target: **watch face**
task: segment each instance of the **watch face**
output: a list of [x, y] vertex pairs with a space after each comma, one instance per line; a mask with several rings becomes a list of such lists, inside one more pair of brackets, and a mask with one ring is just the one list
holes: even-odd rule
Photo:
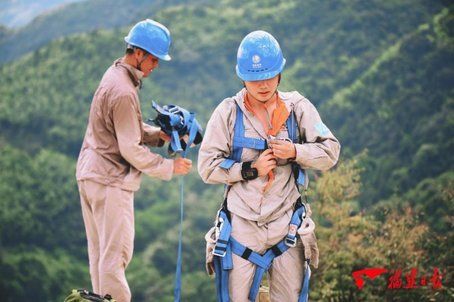
[[242, 167], [241, 174], [244, 180], [252, 180], [258, 177], [258, 172], [256, 168], [250, 168], [251, 162], [245, 162]]
[[244, 178], [248, 180], [251, 180], [257, 178], [258, 174], [258, 171], [255, 169], [251, 168], [251, 169], [246, 170], [244, 174]]

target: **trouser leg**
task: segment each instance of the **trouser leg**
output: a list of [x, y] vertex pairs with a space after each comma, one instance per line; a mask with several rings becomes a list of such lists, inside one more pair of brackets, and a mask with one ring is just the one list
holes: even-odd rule
[[270, 297], [272, 302], [284, 301], [297, 302], [301, 291], [304, 269], [304, 253], [302, 244], [299, 240], [297, 246], [288, 250], [280, 256], [274, 259], [272, 266], [269, 271], [270, 293]]
[[233, 264], [233, 268], [229, 275], [229, 292], [231, 301], [238, 302], [249, 302], [248, 297], [249, 293], [252, 283], [254, 275], [255, 267], [253, 264], [248, 261], [243, 259], [236, 255], [232, 255]]
[[[291, 248], [281, 255], [275, 258], [269, 272], [270, 294], [270, 298], [272, 302], [288, 301], [289, 302], [297, 302], [300, 294], [302, 284], [304, 269], [304, 252], [302, 243], [299, 238], [296, 247]], [[274, 245], [285, 237], [288, 231], [288, 226], [292, 215], [292, 211], [288, 211], [284, 216], [269, 224], [268, 231], [269, 243]]]
[[131, 293], [125, 275], [125, 270], [131, 260], [133, 252], [134, 228], [133, 197], [133, 193], [129, 191], [125, 191], [115, 187], [106, 187], [106, 202], [103, 208], [99, 212], [99, 219], [102, 231], [100, 238], [100, 245], [101, 249], [99, 265], [100, 279], [100, 288], [102, 294], [110, 293], [118, 302], [129, 302], [131, 299]]
[[93, 220], [95, 223], [98, 234], [99, 246], [98, 272], [99, 284], [98, 292], [103, 295], [109, 294], [119, 302], [129, 302], [132, 298], [125, 274], [125, 270], [132, 257], [133, 251], [134, 229], [133, 192], [122, 190], [119, 188], [106, 186], [92, 182], [90, 182], [90, 201]]
[[99, 293], [99, 274], [98, 270], [99, 262], [99, 238], [98, 231], [96, 227], [93, 210], [87, 192], [92, 190], [91, 186], [84, 181], [78, 182], [80, 198], [82, 213], [86, 232], [87, 240], [89, 263], [89, 268], [92, 285], [92, 289], [94, 293]]
[[[232, 302], [248, 302], [248, 296], [252, 284], [255, 271], [255, 265], [237, 255], [232, 254], [233, 268], [230, 272], [229, 277], [229, 293]], [[233, 214], [231, 214], [232, 231], [231, 236], [244, 245], [255, 251], [260, 253], [264, 252], [264, 245], [266, 241], [266, 233], [262, 228], [258, 227], [256, 222], [247, 220]]]

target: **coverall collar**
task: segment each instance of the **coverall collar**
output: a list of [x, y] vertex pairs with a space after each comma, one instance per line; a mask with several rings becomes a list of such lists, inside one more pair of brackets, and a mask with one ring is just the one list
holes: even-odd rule
[[128, 74], [130, 78], [134, 85], [140, 89], [142, 85], [142, 78], [143, 80], [144, 73], [136, 68], [128, 64], [124, 63], [122, 58], [118, 58], [114, 63], [115, 66], [120, 66], [125, 68], [128, 72]]
[[[244, 116], [249, 120], [252, 126], [257, 133], [264, 139], [268, 139], [268, 136], [260, 120], [253, 115], [249, 110], [247, 110], [244, 104], [244, 100], [247, 90], [244, 88], [238, 92], [234, 98], [235, 101], [242, 111]], [[293, 110], [293, 106], [288, 100], [288, 96], [279, 91], [277, 91], [279, 97], [284, 103], [287, 109], [291, 113]]]

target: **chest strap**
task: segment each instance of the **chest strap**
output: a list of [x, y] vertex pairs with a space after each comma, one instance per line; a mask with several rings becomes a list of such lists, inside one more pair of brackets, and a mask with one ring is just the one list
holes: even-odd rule
[[[237, 162], [241, 162], [243, 148], [247, 148], [262, 151], [268, 148], [266, 140], [262, 139], [250, 138], [245, 136], [244, 115], [238, 104], [236, 104], [236, 114], [232, 147], [232, 153], [230, 157], [225, 159], [219, 166], [224, 169], [229, 169]], [[286, 125], [289, 137], [294, 144], [299, 143], [300, 139], [299, 131], [294, 112], [292, 111], [286, 121]], [[306, 189], [308, 185], [306, 171], [300, 167], [297, 163], [293, 162], [292, 164], [292, 168], [297, 186], [302, 186]]]
[[221, 163], [220, 167], [224, 169], [229, 169], [236, 162], [241, 162], [243, 148], [248, 148], [258, 150], [264, 150], [267, 148], [267, 144], [266, 140], [262, 139], [250, 138], [245, 136], [244, 118], [243, 113], [240, 107], [237, 104], [234, 130], [234, 134], [232, 146], [232, 152], [231, 157], [226, 159]]

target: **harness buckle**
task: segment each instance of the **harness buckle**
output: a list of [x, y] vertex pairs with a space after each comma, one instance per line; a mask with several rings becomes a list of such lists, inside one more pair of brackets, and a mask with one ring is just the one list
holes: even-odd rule
[[290, 247], [295, 247], [297, 243], [297, 237], [295, 236], [294, 238], [287, 236], [285, 239], [285, 244]]
[[218, 220], [216, 224], [215, 232], [216, 240], [215, 248], [213, 249], [212, 254], [219, 257], [223, 257], [226, 255], [228, 242], [221, 239], [220, 237], [222, 229], [224, 225], [224, 220], [222, 217], [218, 216]]
[[216, 222], [215, 229], [215, 238], [216, 240], [220, 237], [221, 229], [223, 225], [224, 220], [223, 219], [223, 218], [218, 216], [218, 218]]
[[285, 242], [286, 245], [290, 247], [295, 247], [297, 243], [297, 235], [296, 237], [298, 226], [294, 224], [290, 224], [289, 226], [289, 230], [284, 242]]
[[212, 253], [215, 257], [216, 256], [223, 258], [226, 254], [226, 250], [225, 250], [222, 252], [218, 251], [215, 249], [214, 248]]

